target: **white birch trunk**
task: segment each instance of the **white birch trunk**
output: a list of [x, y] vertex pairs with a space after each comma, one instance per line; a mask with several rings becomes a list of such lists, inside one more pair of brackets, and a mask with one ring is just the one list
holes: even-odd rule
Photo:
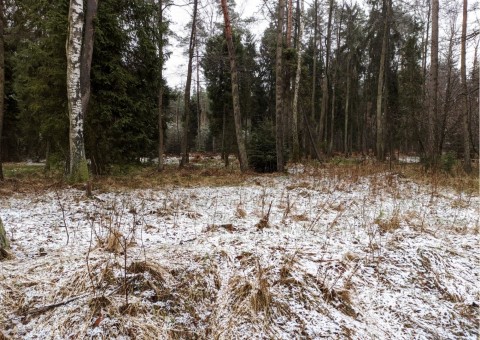
[[299, 149], [298, 126], [298, 100], [301, 70], [302, 52], [303, 54], [302, 41], [304, 26], [303, 16], [304, 14], [304, 0], [301, 0], [301, 5], [299, 19], [299, 23], [298, 48], [297, 65], [295, 81], [295, 85], [293, 103], [292, 107], [293, 115], [292, 127], [293, 143], [293, 160], [298, 162], [299, 156]]
[[74, 182], [82, 182], [88, 180], [88, 169], [86, 160], [83, 134], [84, 116], [83, 118], [81, 87], [81, 59], [83, 28], [83, 0], [71, 0], [69, 12], [69, 29], [66, 46], [67, 62], [67, 91], [70, 126], [69, 132], [70, 154], [70, 180]]

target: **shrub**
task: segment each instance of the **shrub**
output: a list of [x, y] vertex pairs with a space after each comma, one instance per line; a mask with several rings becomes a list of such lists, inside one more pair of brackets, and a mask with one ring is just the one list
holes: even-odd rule
[[266, 173], [277, 171], [276, 154], [276, 143], [273, 131], [273, 124], [269, 121], [265, 121], [259, 125], [252, 133], [250, 141], [248, 145], [248, 150], [249, 166], [257, 172]]

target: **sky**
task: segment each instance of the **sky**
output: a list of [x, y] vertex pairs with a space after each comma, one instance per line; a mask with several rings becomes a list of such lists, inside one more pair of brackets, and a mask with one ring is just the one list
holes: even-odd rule
[[[189, 0], [175, 0], [175, 5], [170, 7], [167, 14], [171, 22], [170, 27], [172, 31], [178, 37], [171, 37], [168, 49], [171, 53], [170, 58], [166, 61], [164, 74], [167, 80], [168, 85], [172, 87], [183, 87], [185, 82], [187, 66], [186, 47], [179, 42], [179, 38], [188, 39], [190, 32], [190, 27], [186, 27], [191, 19], [193, 6], [187, 4]], [[236, 0], [236, 11], [242, 19], [254, 16], [257, 21], [249, 27], [258, 40], [260, 39], [268, 24], [267, 18], [262, 14], [262, 9], [263, 0]], [[212, 1], [202, 1], [203, 7], [199, 9], [202, 17], [209, 17], [213, 22], [218, 21], [223, 22], [223, 17], [217, 15], [217, 10], [215, 6], [220, 1], [210, 0]], [[208, 5], [203, 5], [207, 2], [211, 3]]]
[[[189, 4], [189, 0], [174, 0], [174, 6], [169, 7], [167, 15], [171, 22], [170, 27], [176, 37], [170, 37], [170, 45], [168, 49], [171, 53], [170, 58], [166, 61], [164, 74], [167, 80], [168, 85], [174, 88], [179, 87], [184, 87], [186, 77], [187, 63], [186, 51], [187, 47], [179, 42], [180, 38], [187, 40], [190, 34], [190, 28], [188, 24], [191, 18], [193, 6]], [[266, 3], [270, 5], [275, 2], [271, 0], [236, 0], [236, 6], [235, 11], [239, 14], [242, 19], [253, 17], [257, 20], [248, 26], [257, 39], [259, 41], [268, 25], [268, 19], [264, 13]], [[201, 0], [199, 12], [202, 18], [209, 18], [209, 21], [216, 22], [223, 22], [223, 17], [218, 14], [217, 7], [220, 0]], [[440, 37], [444, 40], [448, 37], [451, 26], [446, 14], [452, 3], [441, 2], [440, 15]], [[478, 11], [472, 8], [477, 0], [469, 0], [469, 30], [470, 32], [473, 26], [478, 28], [480, 20]], [[478, 41], [478, 39], [467, 43], [467, 68], [473, 63], [474, 55], [474, 44]], [[461, 23], [461, 7], [457, 7], [460, 11], [456, 23], [457, 37], [460, 33]], [[305, 0], [305, 8], [308, 8], [310, 1]], [[461, 2], [457, 0], [458, 6], [461, 6]], [[455, 47], [459, 50], [459, 45]], [[359, 3], [364, 3], [360, 0]]]

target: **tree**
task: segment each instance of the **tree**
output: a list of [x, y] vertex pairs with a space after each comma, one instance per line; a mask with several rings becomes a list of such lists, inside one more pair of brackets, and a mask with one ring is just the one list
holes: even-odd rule
[[0, 261], [6, 259], [10, 257], [10, 251], [9, 253], [10, 246], [6, 233], [6, 232], [2, 221], [0, 217]]
[[193, 15], [191, 31], [189, 43], [188, 56], [187, 76], [184, 95], [184, 123], [183, 127], [182, 150], [182, 156], [180, 166], [182, 167], [186, 165], [189, 161], [188, 156], [188, 135], [189, 131], [190, 109], [190, 105], [187, 104], [190, 102], [190, 95], [192, 78], [193, 58], [196, 38], [195, 37], [196, 33], [198, 0], [194, 0], [193, 5]]
[[238, 80], [234, 44], [233, 46], [232, 30], [226, 0], [222, 0], [221, 2], [225, 25], [225, 34], [229, 55], [231, 75], [233, 107], [235, 126], [235, 131], [237, 143], [239, 159], [241, 171], [246, 171], [248, 168], [248, 162], [244, 138], [242, 133], [241, 118], [238, 84]]
[[[5, 82], [5, 59], [4, 36], [4, 5], [3, 0], [0, 0], [0, 181], [4, 180], [3, 168], [2, 163], [2, 135], [4, 115], [4, 104]], [[0, 224], [1, 226], [1, 219]]]
[[163, 48], [164, 44], [163, 37], [163, 0], [159, 0], [158, 7], [158, 26], [159, 24], [158, 31], [159, 31], [158, 46], [160, 62], [159, 71], [159, 77], [158, 104], [158, 171], [162, 171], [164, 168], [164, 146], [163, 113], [163, 102], [164, 90], [163, 79], [164, 53]]
[[438, 112], [438, 44], [439, 36], [438, 38], [439, 26], [439, 0], [432, 0], [431, 43], [431, 58], [430, 67], [429, 84], [428, 88], [429, 90], [428, 113], [428, 126], [427, 141], [426, 154], [429, 165], [435, 167], [437, 162], [437, 131], [436, 131]]
[[275, 67], [276, 73], [276, 123], [276, 143], [277, 165], [277, 171], [282, 172], [284, 171], [283, 136], [283, 24], [284, 14], [285, 0], [279, 0], [278, 5], [278, 13], [276, 59], [276, 63]]
[[301, 2], [298, 17], [299, 25], [299, 29], [297, 41], [297, 63], [295, 79], [294, 88], [294, 93], [292, 109], [292, 147], [293, 153], [292, 157], [293, 161], [298, 161], [300, 152], [299, 140], [298, 131], [298, 102], [300, 82], [301, 72], [302, 55], [303, 51], [302, 40], [304, 28], [304, 22], [303, 18], [304, 12], [304, 0], [300, 0]]
[[325, 61], [325, 69], [323, 77], [321, 86], [322, 90], [322, 100], [320, 116], [319, 133], [319, 138], [321, 143], [324, 143], [324, 139], [326, 134], [324, 132], [325, 130], [324, 125], [325, 127], [326, 114], [328, 110], [329, 92], [329, 71], [330, 71], [329, 67], [331, 42], [332, 20], [333, 9], [334, 5], [334, 0], [329, 0], [329, 10], [327, 28], [326, 46]]
[[67, 93], [69, 110], [70, 130], [69, 138], [70, 144], [70, 180], [74, 182], [82, 182], [88, 180], [88, 167], [85, 154], [84, 137], [84, 111], [83, 107], [81, 82], [82, 36], [84, 26], [83, 17], [83, 0], [71, 0], [69, 12], [69, 30], [66, 47], [67, 57]]
[[472, 171], [470, 154], [469, 125], [469, 108], [468, 91], [466, 71], [466, 43], [467, 35], [466, 37], [467, 25], [467, 0], [463, 0], [463, 11], [462, 24], [461, 47], [461, 66], [462, 94], [464, 102], [463, 112], [462, 117], [463, 146], [464, 158], [464, 168], [467, 173], [469, 173]]
[[391, 0], [384, 0], [383, 4], [384, 18], [384, 25], [382, 39], [382, 43], [379, 68], [377, 89], [376, 110], [376, 155], [377, 159], [382, 161], [385, 160], [385, 120], [387, 108], [387, 105], [383, 105], [385, 98], [384, 99], [385, 91], [385, 79], [387, 67], [388, 53], [388, 40], [390, 29], [389, 27]]

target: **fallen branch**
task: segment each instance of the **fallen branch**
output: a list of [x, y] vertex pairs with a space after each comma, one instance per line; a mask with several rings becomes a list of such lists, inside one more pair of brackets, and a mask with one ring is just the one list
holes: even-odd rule
[[68, 304], [69, 303], [77, 300], [87, 296], [91, 294], [91, 292], [87, 292], [73, 297], [67, 300], [66, 300], [56, 303], [32, 309], [26, 313], [27, 315], [36, 314], [40, 314], [45, 312], [51, 309]]

